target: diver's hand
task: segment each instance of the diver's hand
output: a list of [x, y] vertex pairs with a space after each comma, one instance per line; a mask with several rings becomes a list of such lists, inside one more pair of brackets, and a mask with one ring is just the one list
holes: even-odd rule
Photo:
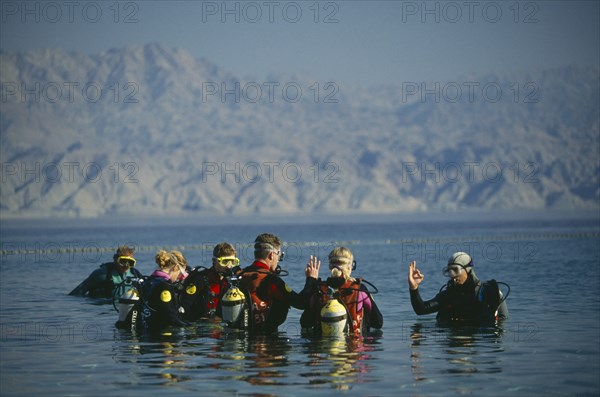
[[421, 282], [423, 281], [424, 277], [420, 271], [416, 266], [416, 261], [412, 261], [409, 265], [409, 271], [408, 276], [409, 288], [412, 290], [416, 290]]
[[318, 276], [321, 263], [317, 258], [311, 255], [306, 267], [305, 270], [306, 277], [311, 277], [317, 279], [318, 279]]

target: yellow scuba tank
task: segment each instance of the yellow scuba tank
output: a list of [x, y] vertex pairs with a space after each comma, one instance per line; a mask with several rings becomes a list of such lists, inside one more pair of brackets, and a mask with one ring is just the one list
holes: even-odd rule
[[321, 331], [323, 336], [343, 336], [345, 333], [347, 322], [347, 312], [345, 306], [336, 299], [331, 299], [323, 306], [320, 313]]
[[237, 328], [241, 326], [245, 327], [247, 324], [247, 314], [245, 310], [245, 296], [241, 289], [231, 286], [225, 294], [224, 294], [221, 302], [222, 308], [223, 321], [229, 326]]

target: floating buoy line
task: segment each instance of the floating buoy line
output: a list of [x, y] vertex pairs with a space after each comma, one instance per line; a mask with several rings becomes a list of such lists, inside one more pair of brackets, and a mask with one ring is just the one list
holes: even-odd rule
[[[467, 236], [463, 237], [454, 236], [444, 237], [426, 237], [374, 240], [351, 240], [341, 241], [337, 240], [327, 241], [307, 241], [285, 242], [283, 247], [304, 247], [378, 245], [428, 244], [439, 243], [518, 241], [568, 240], [577, 239], [600, 239], [600, 232], [582, 232], [560, 233], [547, 232], [545, 233], [515, 233], [504, 235]], [[79, 247], [72, 243], [63, 243], [71, 246], [61, 247], [59, 243], [48, 243], [45, 247], [27, 248], [24, 243], [3, 243], [0, 252], [1, 256], [16, 255], [44, 255], [78, 253], [96, 253], [115, 252], [116, 246], [105, 247], [93, 246]], [[134, 246], [136, 252], [154, 252], [162, 249], [166, 250], [195, 251], [212, 251], [215, 242], [205, 244], [175, 245], [168, 246], [148, 245]], [[253, 247], [253, 243], [237, 243], [233, 245], [239, 250]]]

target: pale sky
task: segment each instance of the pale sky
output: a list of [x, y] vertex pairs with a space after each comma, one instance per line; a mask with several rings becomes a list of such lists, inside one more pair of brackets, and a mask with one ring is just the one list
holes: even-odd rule
[[248, 76], [261, 77], [271, 73], [299, 73], [324, 81], [336, 81], [368, 86], [413, 81], [447, 80], [469, 73], [499, 73], [571, 65], [598, 65], [600, 61], [599, 2], [595, 1], [323, 1], [120, 1], [9, 1], [1, 0], [0, 47], [2, 51], [23, 51], [42, 48], [58, 48], [94, 53], [117, 47], [155, 42], [183, 49], [241, 77]]

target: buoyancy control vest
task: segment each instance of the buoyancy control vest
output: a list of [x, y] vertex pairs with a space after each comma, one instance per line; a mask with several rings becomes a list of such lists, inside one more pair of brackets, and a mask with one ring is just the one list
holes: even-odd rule
[[197, 320], [203, 317], [213, 317], [221, 314], [219, 310], [221, 298], [229, 286], [229, 284], [226, 278], [221, 278], [219, 274], [212, 268], [207, 269], [199, 266], [192, 270], [183, 283], [183, 290], [180, 301], [185, 310], [185, 318], [189, 320]]
[[358, 308], [360, 287], [362, 279], [358, 279], [353, 281], [347, 280], [343, 285], [338, 288], [339, 298], [345, 306], [349, 314], [349, 325], [350, 327], [348, 331], [351, 335], [360, 336], [362, 333], [362, 329], [364, 305], [359, 312]]
[[180, 319], [180, 313], [178, 301], [178, 290], [179, 284], [173, 283], [163, 278], [159, 277], [149, 276], [141, 286], [140, 299], [133, 310], [138, 310], [136, 327], [138, 331], [156, 330], [169, 325], [185, 325], [185, 322]]
[[259, 287], [263, 281], [270, 276], [270, 273], [266, 271], [249, 271], [241, 273], [240, 290], [244, 292], [248, 305], [249, 313], [248, 326], [251, 331], [256, 332], [265, 331], [266, 325], [273, 302], [270, 300], [263, 300], [257, 293]]
[[361, 288], [361, 279], [347, 280], [334, 289], [326, 282], [319, 282], [318, 288], [311, 298], [309, 305], [309, 311], [314, 318], [308, 319], [309, 323], [313, 324], [312, 328], [317, 333], [328, 336], [347, 334], [357, 336], [362, 335], [362, 331], [364, 307], [358, 310], [359, 295]]

